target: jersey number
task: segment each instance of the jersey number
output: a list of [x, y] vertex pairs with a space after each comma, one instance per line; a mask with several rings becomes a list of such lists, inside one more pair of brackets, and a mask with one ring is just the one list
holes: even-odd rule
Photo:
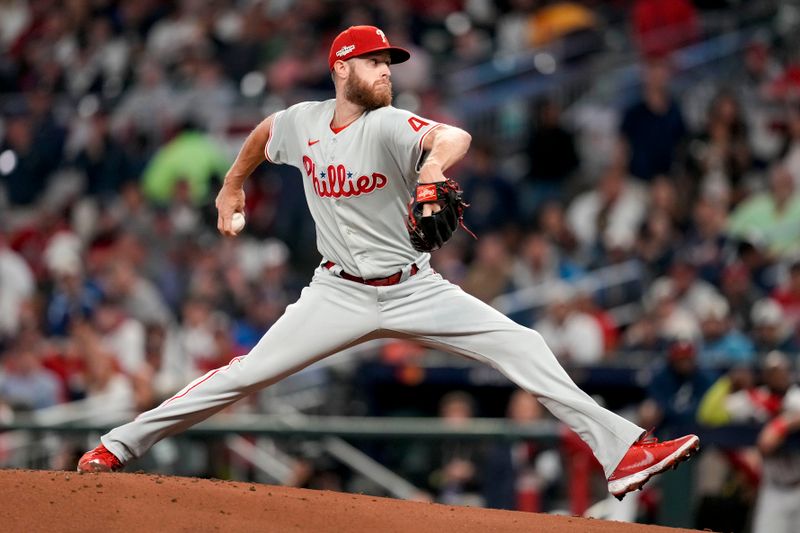
[[430, 124], [417, 117], [413, 117], [408, 118], [408, 122], [414, 131], [417, 132], [424, 127]]

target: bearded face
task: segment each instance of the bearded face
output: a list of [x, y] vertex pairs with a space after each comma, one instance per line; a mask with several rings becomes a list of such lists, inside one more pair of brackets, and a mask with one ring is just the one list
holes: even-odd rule
[[391, 81], [387, 79], [381, 79], [377, 80], [371, 84], [360, 76], [353, 68], [345, 83], [345, 97], [351, 102], [364, 108], [369, 111], [390, 105], [392, 101], [392, 90]]

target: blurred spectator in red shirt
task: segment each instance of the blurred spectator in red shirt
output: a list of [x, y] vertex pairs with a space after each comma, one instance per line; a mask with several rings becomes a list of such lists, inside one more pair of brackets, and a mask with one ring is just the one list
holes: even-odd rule
[[788, 321], [794, 325], [800, 324], [800, 259], [793, 262], [790, 266], [788, 276], [774, 291], [771, 296], [775, 300], [781, 305]]
[[638, 44], [643, 56], [663, 55], [692, 42], [698, 37], [698, 22], [696, 9], [689, 0], [637, 0], [633, 7], [632, 18], [634, 37]]

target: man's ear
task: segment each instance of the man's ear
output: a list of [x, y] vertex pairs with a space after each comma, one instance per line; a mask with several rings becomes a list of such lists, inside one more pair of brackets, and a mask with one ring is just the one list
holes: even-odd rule
[[334, 68], [333, 73], [334, 77], [334, 81], [338, 78], [343, 80], [346, 79], [349, 74], [350, 69], [350, 65], [346, 62], [341, 60], [337, 60], [333, 66]]

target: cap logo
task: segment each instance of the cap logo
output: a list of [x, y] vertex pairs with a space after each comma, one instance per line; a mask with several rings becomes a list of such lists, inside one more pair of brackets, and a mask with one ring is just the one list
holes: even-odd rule
[[387, 40], [383, 31], [377, 28], [376, 33], [381, 39], [383, 43], [388, 44]]
[[335, 55], [340, 58], [345, 56], [352, 52], [355, 48], [355, 45], [346, 45], [337, 51]]

